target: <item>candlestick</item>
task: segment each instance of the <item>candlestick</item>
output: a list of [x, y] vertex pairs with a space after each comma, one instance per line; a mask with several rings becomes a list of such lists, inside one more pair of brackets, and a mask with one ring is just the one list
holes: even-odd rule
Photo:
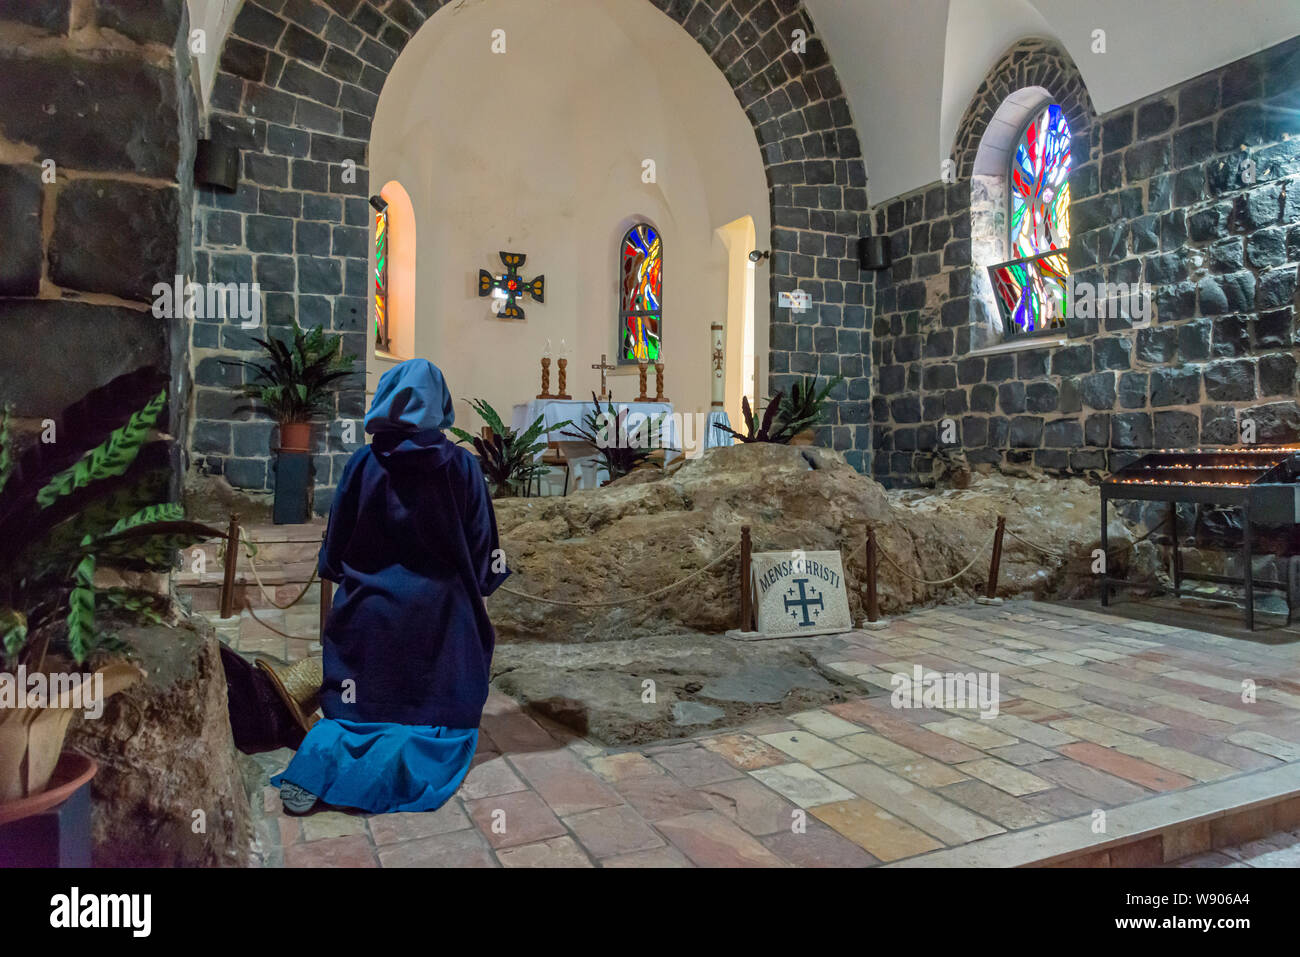
[[562, 356], [558, 360], [558, 375], [559, 381], [557, 398], [562, 399], [569, 399], [572, 397], [566, 393], [567, 383], [567, 358]]
[[638, 360], [639, 384], [639, 394], [637, 400], [642, 402], [648, 401], [647, 392], [647, 377], [648, 365], [645, 360]]
[[658, 402], [665, 402], [669, 401], [663, 393], [663, 376], [664, 364], [661, 353], [660, 357], [654, 364], [656, 375], [656, 394], [653, 401]]
[[[535, 397], [539, 399], [553, 398], [549, 392], [550, 364], [551, 360], [549, 355], [545, 355], [541, 358], [542, 372], [542, 392]], [[560, 388], [563, 389], [563, 384]]]

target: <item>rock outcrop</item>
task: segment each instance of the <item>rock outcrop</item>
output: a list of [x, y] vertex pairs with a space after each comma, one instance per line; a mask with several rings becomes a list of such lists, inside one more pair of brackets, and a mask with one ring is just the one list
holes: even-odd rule
[[208, 624], [194, 618], [178, 625], [132, 628], [122, 636], [147, 678], [107, 701], [100, 719], [76, 718], [66, 741], [71, 749], [93, 756], [101, 765], [93, 783], [93, 863], [97, 866], [241, 866], [247, 863], [251, 838], [250, 810], [239, 769], [228, 716], [226, 684], [215, 635]]
[[[703, 567], [738, 541], [742, 524], [751, 526], [755, 551], [841, 550], [854, 616], [862, 615], [865, 586], [865, 528], [872, 524], [883, 552], [878, 579], [882, 614], [931, 603], [968, 600], [983, 590], [997, 515], [1005, 515], [1010, 531], [1004, 547], [998, 594], [1075, 598], [1093, 591], [1092, 552], [1099, 542], [1099, 494], [1085, 481], [975, 474], [966, 489], [890, 491], [852, 469], [839, 453], [821, 448], [752, 444], [712, 450], [668, 473], [642, 471], [599, 490], [574, 492], [570, 496], [504, 500], [496, 503], [498, 525], [512, 574], [506, 588], [571, 604], [549, 604], [499, 590], [487, 604], [501, 640], [606, 641], [685, 631], [719, 633], [737, 625], [739, 558], [735, 552], [715, 567], [659, 597], [622, 605], [592, 605], [652, 592]], [[1111, 548], [1115, 549], [1134, 538], [1118, 517], [1112, 517]], [[975, 558], [968, 571], [949, 584], [930, 584], [958, 573]], [[1112, 572], [1130, 556], [1112, 557]]]

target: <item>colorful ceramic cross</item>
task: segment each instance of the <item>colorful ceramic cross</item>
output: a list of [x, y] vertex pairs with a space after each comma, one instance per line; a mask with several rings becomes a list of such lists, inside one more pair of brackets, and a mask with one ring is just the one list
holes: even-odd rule
[[495, 288], [505, 292], [505, 304], [499, 314], [500, 318], [524, 320], [525, 316], [524, 311], [517, 305], [516, 298], [528, 293], [536, 302], [544, 302], [544, 275], [531, 280], [524, 280], [519, 274], [519, 270], [526, 262], [526, 254], [499, 252], [500, 259], [506, 267], [506, 271], [503, 275], [494, 277], [486, 270], [479, 270], [479, 297], [487, 297]]

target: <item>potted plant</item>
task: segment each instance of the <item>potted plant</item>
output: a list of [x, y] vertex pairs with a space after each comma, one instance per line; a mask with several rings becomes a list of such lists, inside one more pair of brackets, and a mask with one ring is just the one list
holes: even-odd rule
[[54, 421], [56, 442], [35, 442], [21, 454], [16, 453], [11, 408], [0, 412], [0, 557], [0, 823], [17, 820], [54, 806], [94, 775], [94, 761], [62, 750], [67, 727], [77, 710], [133, 684], [141, 674], [122, 654], [127, 648], [104, 622], [160, 621], [170, 608], [166, 597], [139, 587], [98, 587], [95, 570], [107, 566], [126, 571], [169, 571], [179, 549], [223, 533], [218, 529], [185, 520], [180, 504], [158, 502], [166, 495], [171, 475], [170, 443], [154, 430], [166, 402], [165, 374], [147, 368], [119, 377], [64, 409]]
[[[482, 399], [472, 399], [469, 403], [484, 421], [490, 432], [490, 437], [476, 436], [454, 426], [449, 429], [457, 438], [457, 443], [471, 443], [478, 455], [481, 469], [492, 488], [492, 498], [500, 498], [528, 488], [533, 480], [549, 472], [549, 468], [538, 460], [538, 454], [546, 449], [544, 417], [540, 416], [522, 433], [505, 426], [499, 415], [491, 405]], [[572, 424], [566, 420], [553, 426], [552, 431]]]
[[607, 402], [606, 409], [602, 410], [597, 395], [592, 392], [593, 409], [584, 416], [582, 426], [575, 426], [575, 431], [567, 431], [562, 434], [587, 443], [596, 449], [603, 460], [608, 474], [608, 482], [613, 481], [641, 467], [662, 467], [650, 457], [658, 450], [652, 442], [642, 442], [648, 436], [656, 437], [660, 435], [665, 414], [647, 417], [644, 428], [629, 430], [627, 426], [629, 411], [626, 407], [617, 411], [611, 401]]
[[780, 401], [779, 414], [782, 422], [786, 424], [786, 432], [790, 435], [789, 445], [812, 445], [814, 440], [813, 426], [823, 421], [826, 401], [831, 391], [844, 380], [838, 374], [821, 389], [817, 390], [817, 377], [804, 377], [793, 384], [789, 393]]
[[280, 430], [280, 450], [306, 452], [311, 450], [311, 434], [313, 419], [332, 412], [332, 397], [339, 380], [353, 373], [356, 355], [342, 352], [342, 335], [327, 335], [320, 326], [305, 331], [295, 323], [290, 339], [273, 337], [252, 340], [264, 349], [265, 355], [260, 361], [242, 360], [230, 363], [252, 371], [253, 379], [239, 388], [246, 398], [252, 399], [277, 422]]

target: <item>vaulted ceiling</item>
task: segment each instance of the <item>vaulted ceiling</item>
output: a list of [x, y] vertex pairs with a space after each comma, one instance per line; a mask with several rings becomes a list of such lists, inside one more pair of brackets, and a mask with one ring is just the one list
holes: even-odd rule
[[[1098, 111], [1107, 112], [1300, 33], [1300, 3], [1291, 0], [875, 0], [804, 0], [845, 86], [866, 154], [871, 202], [875, 204], [936, 180], [966, 106], [989, 68], [1013, 42], [1031, 35], [1056, 39], [1076, 61]], [[192, 24], [208, 31], [208, 53], [198, 60], [205, 91], [210, 84], [215, 59], [241, 0], [188, 0]], [[1105, 30], [1105, 53], [1092, 52], [1096, 30]]]

